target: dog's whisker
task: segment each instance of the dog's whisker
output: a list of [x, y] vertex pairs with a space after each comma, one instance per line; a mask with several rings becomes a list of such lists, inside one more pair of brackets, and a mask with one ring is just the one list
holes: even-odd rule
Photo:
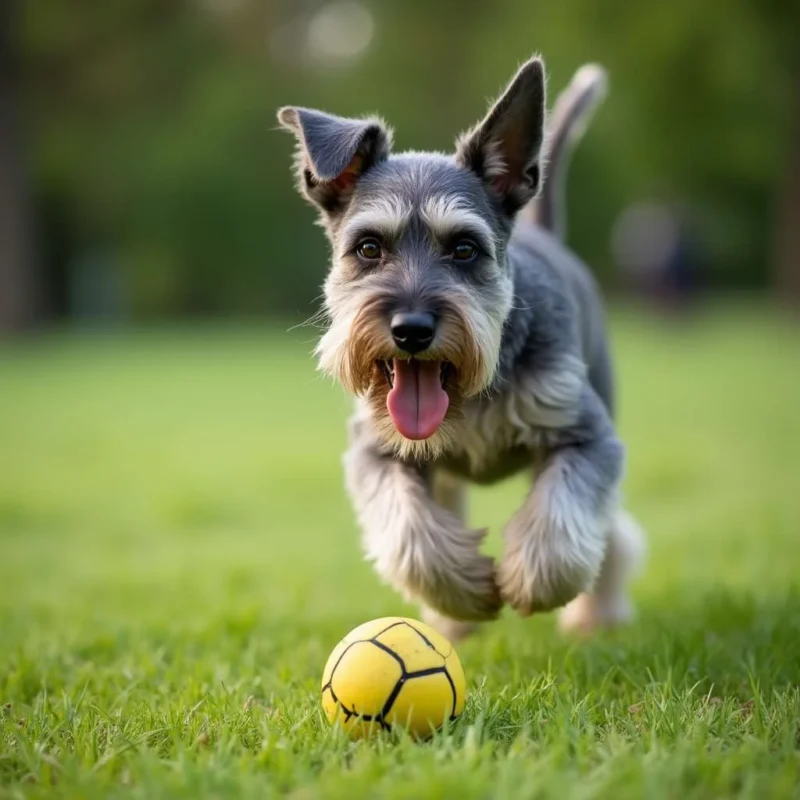
[[305, 320], [289, 327], [286, 332], [293, 332], [299, 329], [307, 327], [322, 327], [327, 325], [329, 320], [329, 313], [323, 308], [321, 308]]

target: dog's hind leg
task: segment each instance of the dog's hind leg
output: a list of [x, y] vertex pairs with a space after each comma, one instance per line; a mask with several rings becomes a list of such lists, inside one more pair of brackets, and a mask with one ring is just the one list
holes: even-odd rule
[[626, 622], [632, 617], [633, 611], [626, 592], [626, 585], [640, 566], [644, 555], [644, 536], [639, 526], [630, 514], [620, 509], [612, 517], [607, 548], [600, 574], [591, 592], [580, 595], [562, 610], [559, 622], [563, 631], [586, 634], [599, 628], [609, 627]]
[[[433, 471], [429, 478], [432, 495], [436, 503], [452, 513], [464, 524], [466, 523], [466, 486], [464, 481], [455, 476], [440, 469]], [[422, 610], [423, 620], [429, 624], [451, 641], [457, 641], [464, 638], [474, 631], [476, 624], [459, 620], [455, 620], [428, 606], [423, 605]]]

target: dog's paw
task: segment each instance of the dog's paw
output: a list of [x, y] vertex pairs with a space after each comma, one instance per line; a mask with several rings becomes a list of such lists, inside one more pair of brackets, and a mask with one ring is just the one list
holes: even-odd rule
[[534, 558], [533, 563], [524, 564], [517, 556], [506, 556], [499, 566], [497, 578], [502, 599], [522, 615], [526, 616], [539, 612], [546, 612], [565, 605], [591, 586], [592, 575], [583, 570], [576, 569], [572, 566], [537, 563]]
[[458, 564], [450, 564], [446, 567], [426, 570], [422, 579], [413, 582], [412, 593], [429, 607], [443, 616], [453, 620], [473, 622], [490, 620], [496, 618], [503, 604], [495, 578], [495, 564], [493, 559], [476, 551], [469, 552], [469, 558], [462, 557]]
[[561, 611], [559, 618], [559, 627], [562, 632], [579, 636], [588, 636], [600, 629], [610, 628], [629, 622], [633, 616], [633, 610], [626, 598], [622, 597], [611, 599], [600, 597], [594, 594], [580, 594]]
[[436, 630], [452, 643], [456, 643], [470, 636], [476, 629], [478, 623], [451, 619], [430, 608], [424, 607], [421, 619]]
[[505, 554], [498, 568], [497, 581], [502, 599], [523, 615], [547, 611], [566, 605], [581, 593], [589, 590], [597, 577], [603, 559], [603, 548], [597, 537], [590, 535], [580, 538], [573, 536], [559, 524], [559, 520], [550, 519], [527, 521], [523, 513], [513, 519], [506, 532], [507, 545]]

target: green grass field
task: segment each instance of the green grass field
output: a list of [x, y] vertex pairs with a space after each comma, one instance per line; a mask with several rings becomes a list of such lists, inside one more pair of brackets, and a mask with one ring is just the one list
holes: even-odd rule
[[[620, 427], [629, 448], [627, 502], [650, 534], [649, 562], [635, 589], [639, 620], [626, 630], [581, 644], [561, 639], [550, 616], [524, 621], [510, 613], [459, 648], [471, 690], [466, 712], [453, 730], [424, 745], [400, 736], [352, 745], [327, 727], [319, 708], [318, 682], [328, 651], [355, 624], [384, 614], [416, 614], [363, 563], [339, 468], [348, 400], [313, 373], [309, 331], [223, 327], [44, 337], [0, 350], [0, 797], [292, 797], [627, 798], [792, 797], [800, 794], [800, 333], [768, 310], [731, 309], [672, 324], [628, 312], [614, 315], [613, 330], [620, 375]], [[523, 482], [475, 492], [471, 514], [493, 529], [489, 549], [501, 549], [500, 529], [526, 490]]]

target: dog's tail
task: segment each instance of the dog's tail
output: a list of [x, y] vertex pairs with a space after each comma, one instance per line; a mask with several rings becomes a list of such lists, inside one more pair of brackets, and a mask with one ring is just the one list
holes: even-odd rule
[[547, 172], [541, 192], [523, 211], [523, 217], [529, 222], [549, 231], [563, 241], [566, 233], [565, 191], [567, 170], [572, 150], [582, 136], [593, 113], [607, 94], [607, 78], [605, 70], [597, 64], [586, 64], [578, 70], [566, 90], [559, 96], [548, 124], [546, 152]]

